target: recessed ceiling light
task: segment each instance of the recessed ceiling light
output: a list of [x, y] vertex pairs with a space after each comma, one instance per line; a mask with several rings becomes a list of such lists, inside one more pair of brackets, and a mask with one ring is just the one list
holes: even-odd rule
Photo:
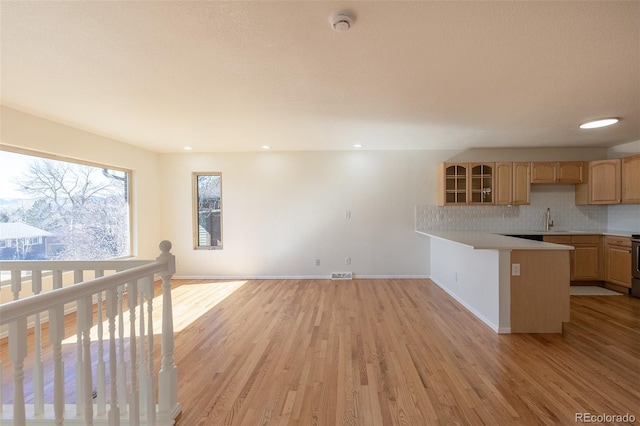
[[363, 148], [363, 145], [361, 144], [354, 144], [353, 147], [356, 148]]
[[182, 149], [189, 151], [192, 150], [192, 147], [188, 146], [186, 146]]
[[265, 150], [271, 149], [271, 146], [267, 145], [262, 145], [261, 148]]
[[609, 126], [615, 124], [619, 122], [619, 118], [603, 118], [605, 119], [600, 119], [580, 124], [579, 128], [584, 129], [591, 129]]

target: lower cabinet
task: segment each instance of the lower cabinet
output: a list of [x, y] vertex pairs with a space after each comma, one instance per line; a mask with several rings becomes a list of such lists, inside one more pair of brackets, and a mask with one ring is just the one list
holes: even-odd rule
[[631, 287], [631, 238], [610, 236], [605, 236], [605, 243], [606, 274], [605, 281], [629, 288]]
[[574, 246], [574, 250], [570, 253], [570, 281], [605, 281], [619, 286], [631, 288], [631, 239], [627, 237], [590, 235], [577, 235], [547, 235], [543, 237], [543, 242], [547, 242]]
[[603, 279], [602, 268], [602, 246], [601, 242], [602, 238], [600, 235], [548, 235], [543, 237], [543, 241], [547, 242], [574, 246], [574, 250], [570, 253], [570, 277], [571, 281], [597, 281]]

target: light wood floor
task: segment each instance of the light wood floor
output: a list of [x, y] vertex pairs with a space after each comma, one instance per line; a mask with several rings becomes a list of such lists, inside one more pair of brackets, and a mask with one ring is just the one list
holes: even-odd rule
[[179, 399], [183, 407], [177, 426], [208, 425], [432, 425], [436, 424], [495, 425], [575, 424], [575, 413], [610, 414], [632, 414], [640, 422], [640, 300], [624, 296], [571, 296], [571, 322], [565, 325], [563, 334], [497, 335], [427, 279], [332, 281], [327, 280], [175, 281], [176, 362], [179, 369]]
[[571, 424], [577, 412], [618, 414], [631, 413], [640, 419], [640, 300], [624, 297], [572, 297], [572, 320], [561, 335], [497, 335], [428, 280], [357, 280], [353, 281], [249, 281], [178, 335], [176, 342], [181, 381], [179, 396], [186, 406], [178, 425], [257, 424], [333, 425], [532, 424]]

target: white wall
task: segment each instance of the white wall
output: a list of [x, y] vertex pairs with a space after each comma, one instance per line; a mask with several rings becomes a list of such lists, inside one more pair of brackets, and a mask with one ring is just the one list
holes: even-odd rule
[[155, 258], [159, 253], [158, 243], [167, 237], [160, 236], [160, 202], [158, 154], [111, 139], [44, 119], [2, 106], [1, 111], [0, 144], [86, 161], [133, 170], [133, 228], [134, 232], [133, 253], [143, 258]]
[[510, 302], [509, 275], [500, 269], [509, 268], [510, 260], [510, 255], [508, 251], [491, 250], [475, 250], [468, 246], [437, 238], [425, 237], [430, 240], [431, 272], [430, 277], [434, 282], [468, 309], [475, 315], [497, 332], [506, 333], [510, 332]]
[[[178, 256], [178, 276], [253, 276], [268, 277], [317, 276], [326, 277], [332, 272], [351, 271], [360, 276], [428, 276], [428, 240], [414, 232], [414, 206], [435, 195], [435, 181], [430, 180], [430, 172], [451, 153], [441, 151], [333, 151], [329, 152], [277, 152], [198, 154], [161, 154], [162, 188], [173, 197], [172, 206], [163, 210], [162, 233], [174, 242], [174, 253]], [[193, 171], [218, 171], [222, 173], [223, 221], [223, 250], [193, 250], [191, 175]], [[351, 257], [351, 265], [345, 265], [344, 257]], [[345, 219], [346, 210], [351, 211], [351, 219]], [[320, 266], [315, 266], [315, 259], [320, 259]]]

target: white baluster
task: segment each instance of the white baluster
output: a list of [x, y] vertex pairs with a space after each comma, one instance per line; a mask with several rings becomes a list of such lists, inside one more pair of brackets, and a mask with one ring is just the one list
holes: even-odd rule
[[63, 284], [62, 277], [62, 270], [54, 270], [53, 273], [53, 289], [57, 289], [62, 288]]
[[27, 318], [21, 318], [9, 324], [9, 358], [13, 365], [14, 385], [13, 412], [13, 416], [14, 424], [23, 426], [26, 422], [24, 394], [24, 359], [27, 354]]
[[137, 358], [137, 345], [135, 324], [137, 303], [137, 281], [127, 283], [128, 293], [128, 302], [130, 325], [130, 332], [129, 347], [131, 372], [129, 402], [129, 425], [138, 426], [140, 421], [139, 414], [139, 396], [138, 392], [139, 386], [138, 382], [137, 369], [138, 365]]
[[92, 301], [92, 296], [87, 296], [79, 301], [78, 306], [78, 321], [81, 325], [82, 329], [83, 371], [83, 382], [82, 387], [76, 389], [76, 394], [83, 394], [84, 407], [83, 411], [86, 425], [93, 425], [93, 406], [92, 395], [93, 391], [92, 378], [91, 347], [90, 331], [93, 324]]
[[127, 413], [127, 396], [126, 373], [126, 369], [124, 345], [124, 324], [123, 301], [124, 285], [118, 286], [118, 308], [119, 328], [118, 326], [119, 334], [119, 341], [118, 374], [118, 378], [117, 382], [118, 386], [118, 395], [119, 399], [118, 403], [120, 408], [121, 414]]
[[11, 273], [11, 287], [13, 295], [13, 300], [19, 300], [19, 294], [22, 288], [22, 286], [21, 271], [17, 270], [12, 270]]
[[106, 307], [108, 320], [109, 338], [109, 357], [110, 379], [110, 406], [108, 416], [108, 422], [109, 426], [120, 426], [120, 412], [118, 404], [117, 375], [117, 363], [115, 329], [115, 318], [117, 314], [117, 289], [110, 289], [106, 291]]
[[[98, 358], [96, 370], [96, 389], [97, 395], [96, 399], [97, 407], [97, 415], [103, 415], [106, 411], [106, 379], [104, 355], [104, 341], [103, 336], [104, 332], [103, 327], [103, 292], [97, 293], [97, 322], [98, 344]], [[95, 273], [95, 277], [98, 278], [104, 276], [104, 271], [98, 269]]]
[[50, 339], [53, 349], [54, 377], [54, 387], [53, 391], [54, 399], [54, 412], [57, 425], [62, 425], [64, 421], [64, 407], [65, 403], [64, 382], [64, 368], [62, 358], [62, 354], [61, 343], [64, 338], [64, 313], [63, 306], [59, 306], [49, 310], [49, 333]]
[[[79, 315], [77, 315], [76, 318], [76, 390], [75, 394], [76, 396], [76, 412], [78, 416], [84, 415], [84, 408], [85, 404], [84, 397], [85, 396], [82, 390], [84, 386], [84, 367], [82, 345], [82, 339], [83, 325]], [[74, 284], [81, 283], [83, 279], [83, 270], [74, 270]], [[81, 300], [76, 300], [76, 310], [79, 314], [81, 310], [82, 309]]]
[[[34, 415], [37, 416], [44, 412], [44, 374], [42, 358], [41, 323], [40, 313], [35, 314], [35, 322], [34, 326], [35, 334], [35, 353], [33, 378], [34, 382]], [[34, 270], [32, 273], [32, 290], [35, 296], [42, 292], [42, 270]]]
[[146, 385], [147, 405], [147, 423], [150, 425], [155, 425], [156, 421], [155, 383], [154, 372], [154, 356], [153, 347], [154, 341], [153, 318], [153, 308], [154, 286], [153, 277], [150, 277], [145, 290], [147, 302], [148, 344], [147, 381]]
[[[54, 411], [56, 418], [56, 424], [63, 424], [65, 409], [65, 392], [64, 369], [64, 361], [62, 357], [61, 343], [65, 336], [64, 325], [64, 306], [60, 306], [50, 311], [56, 315], [56, 322], [52, 324], [50, 318], [50, 338], [53, 344], [54, 358]], [[53, 289], [59, 289], [63, 287], [63, 270], [53, 270]], [[55, 336], [53, 334], [51, 327], [55, 330]], [[52, 340], [55, 337], [57, 338], [56, 343]]]
[[162, 253], [157, 260], [166, 264], [166, 269], [160, 273], [162, 281], [163, 296], [162, 335], [162, 363], [159, 375], [159, 412], [163, 413], [163, 417], [170, 417], [170, 414], [174, 409], [179, 408], [177, 400], [177, 368], [175, 364], [173, 355], [174, 351], [173, 319], [172, 312], [171, 283], [171, 278], [175, 271], [175, 257], [170, 253], [171, 245], [170, 241], [161, 241], [160, 248]]
[[144, 299], [144, 294], [146, 286], [146, 280], [141, 278], [139, 288], [139, 328], [140, 344], [139, 365], [138, 369], [140, 402], [140, 413], [144, 415], [147, 410], [147, 394], [146, 390], [147, 376], [147, 366], [145, 341], [145, 322]]

